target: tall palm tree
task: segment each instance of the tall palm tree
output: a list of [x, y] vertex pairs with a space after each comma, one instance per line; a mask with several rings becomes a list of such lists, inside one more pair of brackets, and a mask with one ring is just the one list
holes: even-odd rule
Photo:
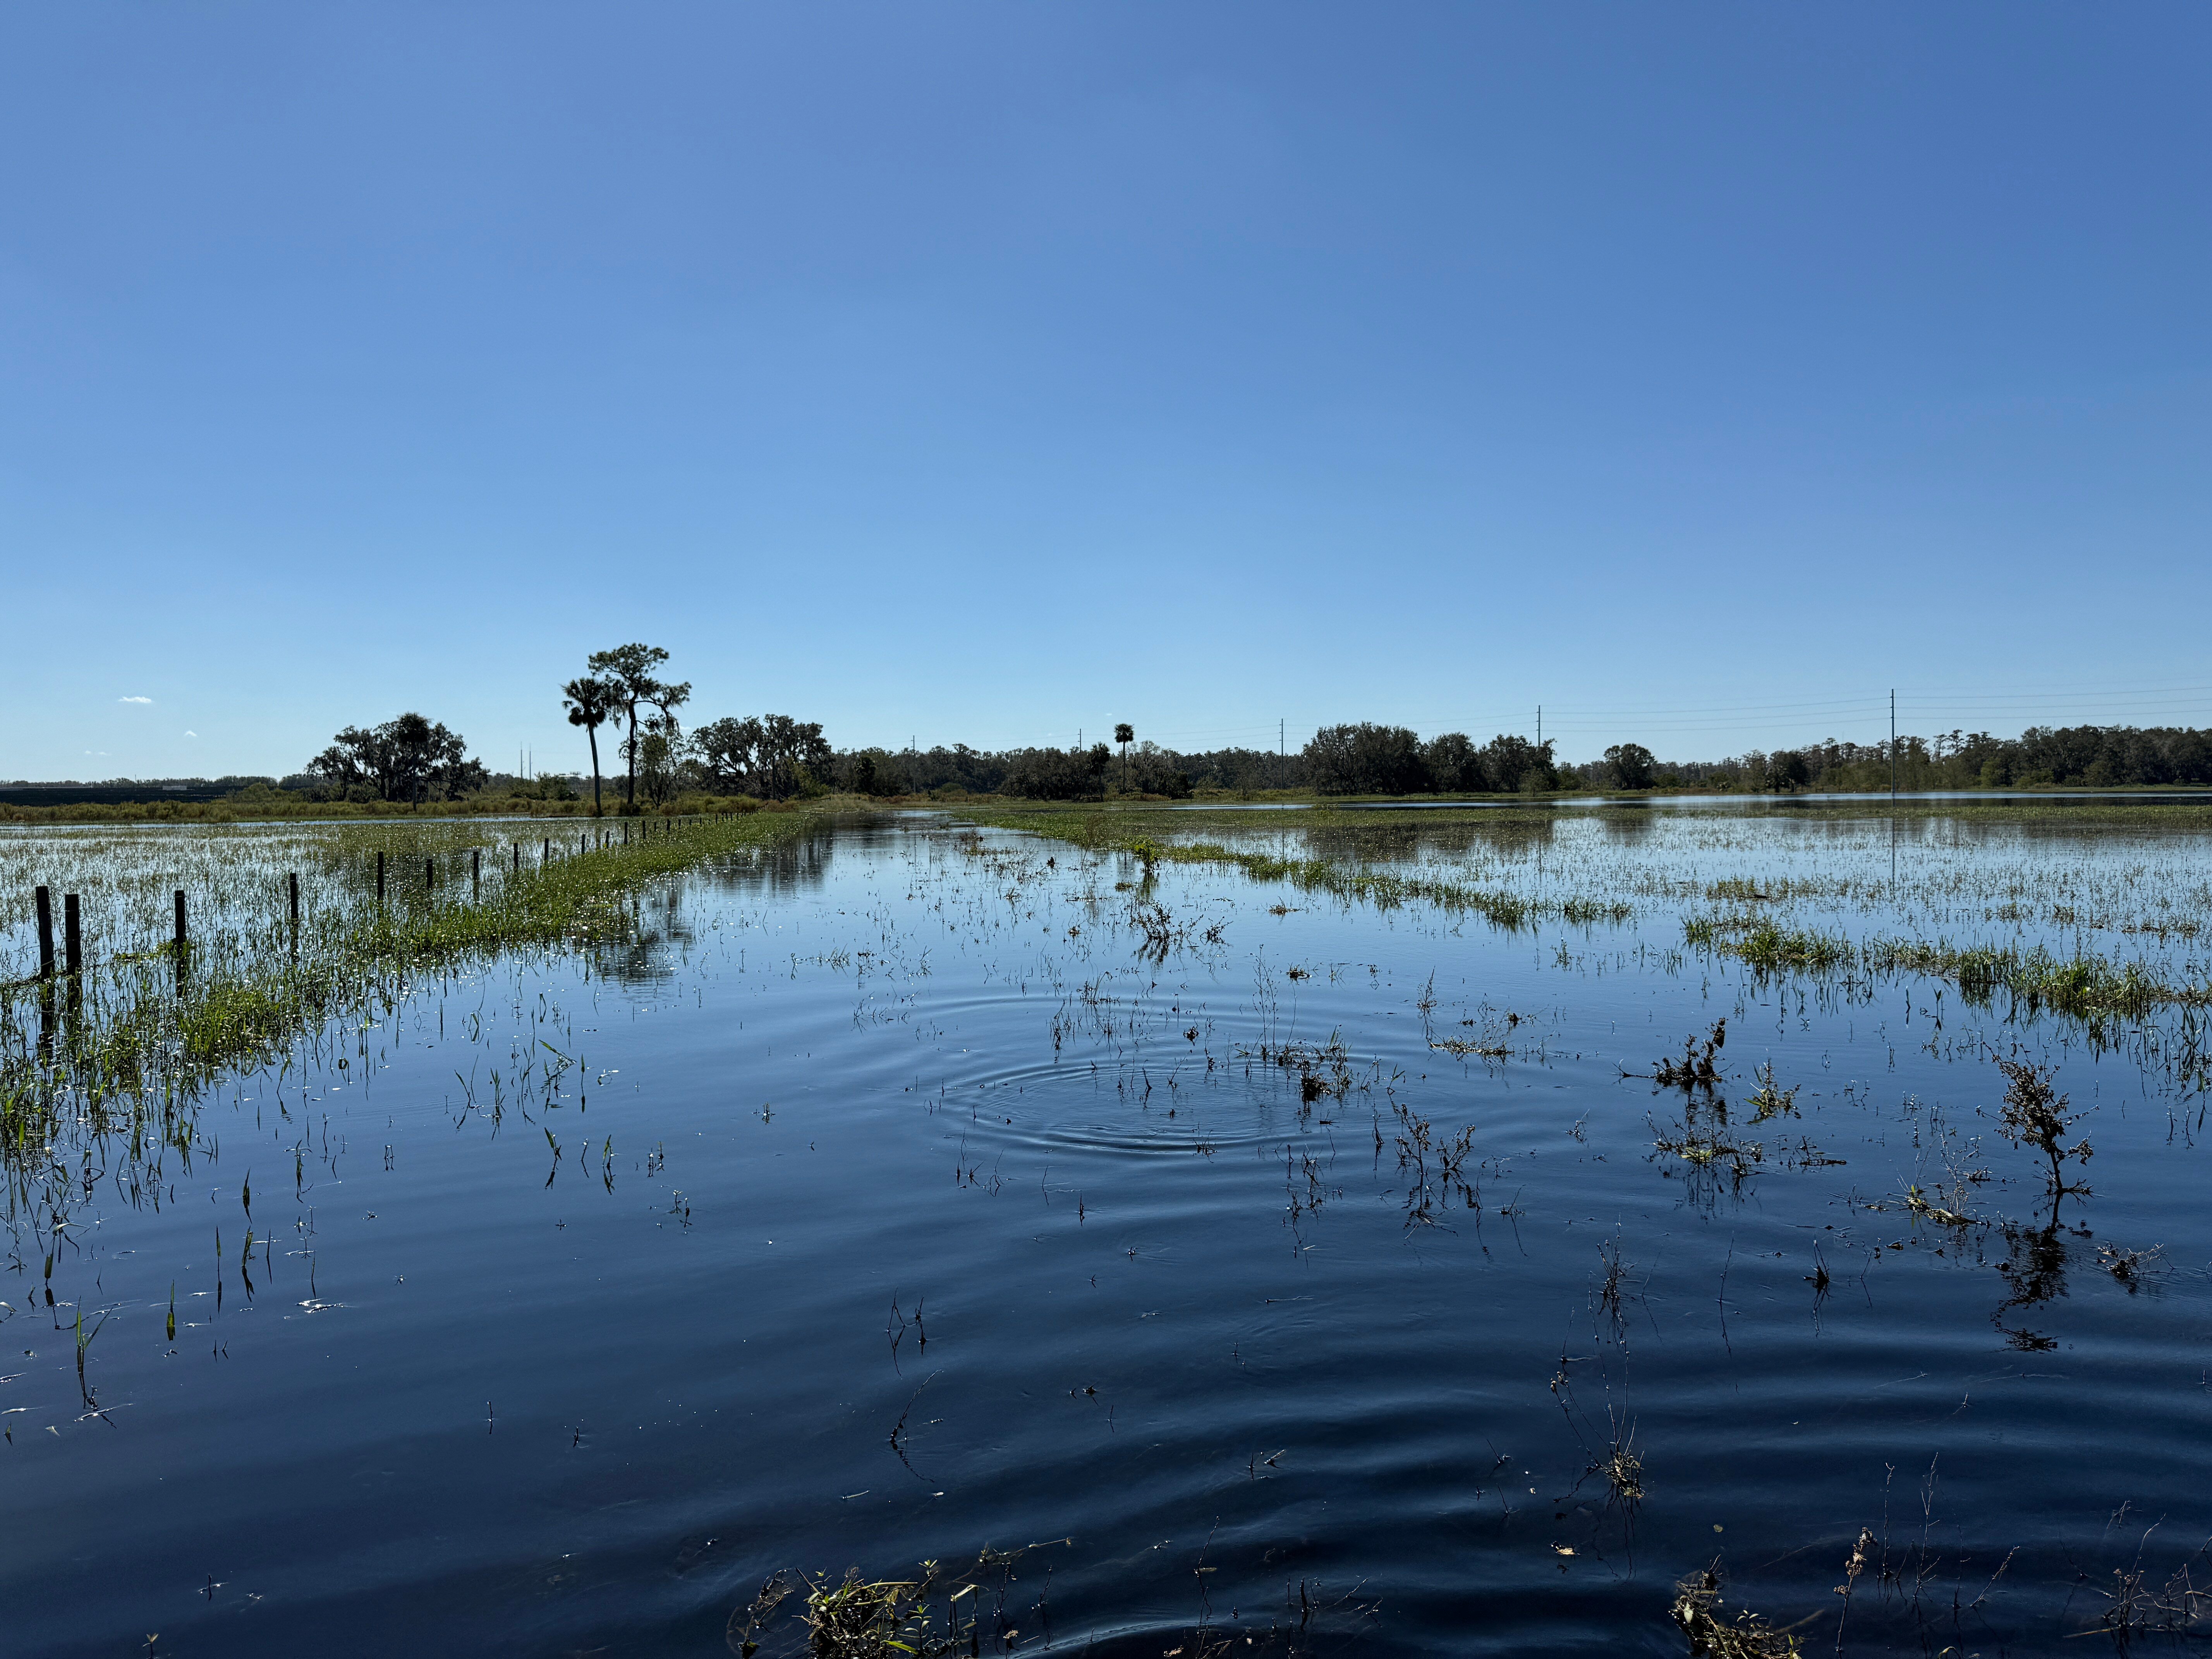
[[1115, 725], [1115, 740], [1121, 746], [1124, 777], [1124, 793], [1128, 793], [1127, 746], [1134, 738], [1133, 726], [1131, 723], [1123, 722]]
[[640, 725], [638, 706], [641, 702], [659, 705], [665, 714], [690, 695], [690, 683], [670, 686], [655, 678], [654, 671], [669, 659], [665, 649], [641, 643], [632, 643], [589, 655], [586, 664], [588, 672], [602, 678], [611, 692], [616, 712], [626, 718], [629, 732], [623, 746], [628, 763], [626, 801], [630, 811], [635, 809]]
[[599, 726], [619, 714], [620, 705], [616, 689], [602, 679], [586, 675], [572, 680], [563, 688], [563, 698], [569, 724], [586, 728], [590, 743], [593, 776], [594, 817], [602, 816], [600, 769], [595, 735]]

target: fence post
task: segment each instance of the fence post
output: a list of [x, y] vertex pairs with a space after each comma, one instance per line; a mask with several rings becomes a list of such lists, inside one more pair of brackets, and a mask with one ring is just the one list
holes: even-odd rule
[[40, 965], [40, 976], [42, 980], [52, 980], [55, 970], [55, 958], [50, 889], [44, 884], [35, 888], [35, 906]]
[[174, 945], [180, 954], [188, 946], [186, 895], [185, 890], [176, 890], [173, 896], [174, 915]]
[[288, 877], [290, 926], [296, 931], [299, 924], [300, 915], [299, 879], [296, 872], [290, 872]]
[[472, 851], [472, 890], [480, 887], [481, 875], [482, 851], [480, 848]]
[[550, 837], [546, 837], [544, 842], [541, 863], [545, 864], [550, 864]]
[[434, 889], [434, 859], [426, 857], [425, 865], [425, 878], [426, 892]]
[[79, 895], [71, 893], [64, 895], [64, 937], [66, 972], [72, 976], [79, 975], [82, 966]]
[[380, 848], [376, 854], [376, 898], [380, 906], [384, 902], [386, 888], [386, 853]]

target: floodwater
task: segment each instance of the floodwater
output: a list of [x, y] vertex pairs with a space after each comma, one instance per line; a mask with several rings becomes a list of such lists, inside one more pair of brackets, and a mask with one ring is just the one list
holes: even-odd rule
[[[2212, 1261], [2195, 1015], [2184, 1009], [2100, 1026], [1960, 998], [1927, 979], [1765, 981], [1681, 944], [1714, 882], [1740, 881], [1802, 923], [2096, 949], [2202, 982], [2212, 865], [2200, 838], [1755, 820], [1379, 827], [1348, 840], [1271, 824], [1250, 843], [1627, 903], [1626, 922], [1508, 931], [1417, 904], [1382, 910], [1209, 866], [1159, 866], [922, 816], [853, 824], [688, 875], [651, 897], [635, 942], [586, 959], [492, 964], [210, 1098], [195, 1150], [60, 1146], [65, 1214], [14, 1190], [0, 1341], [8, 1654], [715, 1654], [771, 1574], [889, 1577], [1033, 1545], [992, 1581], [984, 1652], [1683, 1653], [1668, 1611], [1679, 1578], [1717, 1563], [1726, 1603], [1844, 1652], [2074, 1653], [2202, 1613], [2212, 1518]], [[2095, 1154], [2065, 1174], [2094, 1191], [2048, 1197], [2039, 1156], [2000, 1135], [1997, 1055], [2052, 1065]], [[1711, 1087], [1650, 1076], [1725, 1021]], [[798, 1596], [768, 1625], [763, 1652], [799, 1651]]]
[[1396, 812], [1409, 811], [1527, 811], [1533, 806], [1563, 811], [1708, 808], [1739, 814], [1749, 807], [1771, 811], [1851, 805], [1878, 810], [1885, 805], [1945, 802], [1968, 804], [2096, 803], [2148, 807], [2160, 805], [2199, 806], [2212, 803], [2212, 791], [2160, 787], [2155, 790], [2037, 789], [1832, 793], [1824, 792], [1764, 794], [1699, 793], [1619, 796], [1604, 793], [1522, 800], [1508, 796], [1343, 801], [1194, 802], [1180, 805], [1173, 810], [1189, 811], [1297, 811], [1319, 810]]

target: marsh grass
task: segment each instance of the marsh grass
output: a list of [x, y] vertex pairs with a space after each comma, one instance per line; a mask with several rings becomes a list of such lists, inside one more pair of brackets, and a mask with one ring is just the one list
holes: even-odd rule
[[1915, 974], [1954, 983], [1969, 1002], [1985, 1006], [2002, 989], [2026, 1011], [2047, 1010], [2081, 1018], [2138, 1017], [2160, 1006], [2212, 1005], [2212, 984], [2167, 980], [2137, 962], [2118, 962], [2090, 951], [2062, 957], [2043, 945], [1958, 947], [1942, 941], [1877, 937], [1854, 940], [1842, 934], [1783, 927], [1770, 920], [1738, 914], [1686, 918], [1683, 935], [1687, 945], [1738, 960], [1761, 974], [1845, 972], [1869, 975]]
[[[963, 806], [967, 819], [1048, 836], [1136, 861], [1147, 882], [1163, 864], [1226, 865], [1249, 878], [1386, 908], [1421, 904], [1452, 917], [1476, 914], [1504, 930], [1628, 922], [1680, 905], [1684, 941], [1772, 975], [1808, 973], [1856, 985], [1878, 974], [1936, 976], [1984, 1003], [2003, 990], [2023, 1012], [2045, 1011], [2093, 1022], [2133, 1018], [2160, 1006], [2212, 1006], [2212, 975], [2191, 945], [2212, 932], [2212, 890], [2195, 846], [2212, 812], [2199, 807], [2077, 807], [2057, 802], [1970, 809], [1942, 802], [1898, 815], [1770, 810], [1758, 802], [1729, 801], [1696, 810], [1500, 808], [1358, 812], [1322, 806], [1284, 815], [1143, 806], [1026, 808], [1006, 803]], [[1984, 933], [1973, 945], [1950, 944], [1966, 926]], [[2100, 929], [2108, 942], [2101, 954], [2087, 942]]]
[[1547, 915], [1582, 925], [1626, 921], [1634, 912], [1629, 904], [1582, 896], [1546, 901], [1511, 890], [1419, 874], [1380, 870], [1326, 858], [1290, 858], [1267, 852], [1243, 850], [1216, 841], [1164, 842], [1123, 827], [1135, 819], [1098, 811], [984, 812], [963, 809], [963, 816], [994, 826], [1024, 830], [1102, 853], [1123, 853], [1138, 860], [1148, 878], [1158, 863], [1234, 866], [1255, 881], [1287, 883], [1306, 892], [1322, 892], [1389, 908], [1420, 902], [1452, 914], [1476, 914], [1507, 932], [1519, 930]]
[[[11, 1177], [52, 1163], [62, 1139], [121, 1137], [134, 1153], [191, 1144], [192, 1103], [209, 1084], [226, 1073], [282, 1060], [297, 1042], [331, 1020], [388, 1010], [418, 983], [514, 949], [559, 950], [619, 941], [635, 927], [635, 897], [644, 887], [708, 859], [797, 838], [818, 822], [812, 812], [766, 812], [734, 817], [656, 823], [650, 835], [534, 856], [485, 884], [459, 877], [374, 902], [360, 890], [377, 838], [354, 825], [337, 854], [354, 868], [353, 889], [309, 911], [295, 929], [276, 896], [281, 872], [240, 859], [231, 867], [238, 890], [210, 893], [208, 908], [231, 920], [180, 950], [168, 944], [98, 957], [67, 984], [24, 980], [0, 988], [0, 1165]], [[420, 846], [412, 830], [402, 841], [410, 859]]]

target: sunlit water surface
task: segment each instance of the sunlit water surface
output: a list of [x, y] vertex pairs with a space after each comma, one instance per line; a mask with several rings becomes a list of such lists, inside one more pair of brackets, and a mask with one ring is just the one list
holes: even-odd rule
[[[2212, 1248], [2187, 1015], [2104, 1028], [1960, 1003], [1933, 981], [1760, 983], [1680, 944], [1714, 881], [1802, 882], [1798, 922], [2084, 945], [2197, 975], [2208, 859], [2186, 836], [2031, 837], [1934, 824], [1581, 824], [1490, 838], [1468, 829], [1256, 830], [1250, 842], [1629, 902], [1628, 923], [1509, 933], [1418, 906], [1383, 912], [1212, 868], [1163, 866], [1151, 887], [1129, 859], [919, 817], [846, 827], [672, 884], [625, 951], [419, 988], [394, 1016], [207, 1103], [213, 1156], [166, 1155], [156, 1205], [128, 1205], [105, 1148], [58, 1234], [19, 1202], [0, 1330], [9, 1654], [720, 1654], [733, 1613], [776, 1571], [887, 1577], [1027, 1544], [988, 1620], [1020, 1650], [1596, 1653], [1682, 1651], [1666, 1613], [1678, 1577], [1718, 1560], [1728, 1598], [1831, 1646], [1853, 1541], [1870, 1528], [1881, 1548], [1849, 1599], [1846, 1650], [2078, 1651], [2135, 1563], [2157, 1591], [2212, 1531]], [[2096, 1153], [2055, 1218], [2036, 1159], [1997, 1136], [1998, 1053], [2056, 1063]], [[1718, 1100], [1637, 1077], [1726, 1020]], [[1973, 1224], [1939, 1225], [1905, 1206], [1909, 1188], [1957, 1193]], [[1753, 1123], [1757, 1066], [1793, 1100]]]

